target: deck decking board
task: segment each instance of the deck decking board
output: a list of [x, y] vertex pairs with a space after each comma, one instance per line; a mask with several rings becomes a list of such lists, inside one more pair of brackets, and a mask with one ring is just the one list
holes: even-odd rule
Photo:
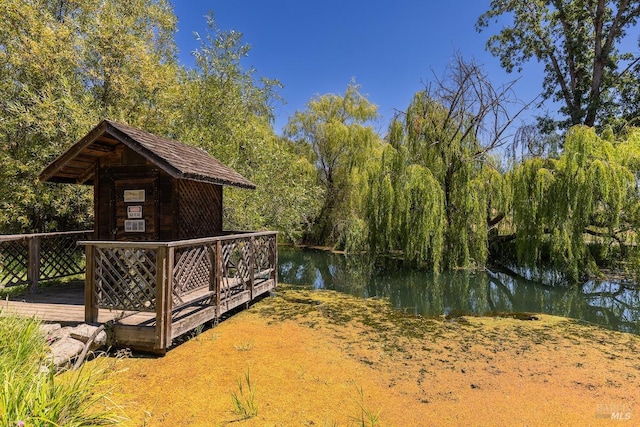
[[[11, 297], [0, 301], [0, 315], [15, 315], [23, 317], [34, 317], [46, 323], [61, 323], [67, 325], [79, 324], [84, 322], [85, 311], [84, 284], [72, 282], [67, 284], [53, 287], [45, 287], [35, 294], [27, 294]], [[252, 301], [250, 290], [241, 290], [228, 293], [227, 299], [222, 292], [219, 308], [215, 303], [216, 293], [204, 287], [188, 294], [188, 298], [171, 312], [171, 331], [170, 336], [172, 340], [207, 322], [211, 321], [227, 312]], [[98, 323], [115, 322], [114, 330], [117, 342], [122, 345], [146, 349], [155, 340], [156, 312], [124, 312], [120, 310], [98, 309]], [[266, 280], [254, 286], [254, 299], [274, 288], [276, 283], [272, 280]]]

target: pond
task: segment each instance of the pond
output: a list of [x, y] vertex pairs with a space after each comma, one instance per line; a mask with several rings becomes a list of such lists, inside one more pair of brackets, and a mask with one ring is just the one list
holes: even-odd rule
[[536, 312], [568, 317], [604, 326], [611, 329], [640, 334], [640, 289], [629, 289], [620, 284], [603, 281], [590, 281], [581, 285], [547, 285], [497, 270], [474, 271], [462, 270], [441, 273], [437, 276], [430, 272], [399, 267], [397, 262], [389, 262], [382, 266], [363, 261], [356, 257], [349, 257], [325, 251], [313, 250], [300, 250], [282, 246], [279, 250], [279, 282], [314, 289], [329, 289], [365, 298], [374, 297], [388, 298], [391, 304], [399, 310], [431, 317], [436, 317], [444, 315]]

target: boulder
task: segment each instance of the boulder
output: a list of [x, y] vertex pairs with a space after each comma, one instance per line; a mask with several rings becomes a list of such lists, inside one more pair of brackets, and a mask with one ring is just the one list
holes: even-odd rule
[[47, 324], [45, 323], [40, 325], [40, 333], [46, 337], [48, 337], [52, 335], [57, 331], [61, 329], [61, 325], [58, 323]]
[[[72, 328], [69, 332], [69, 336], [86, 344], [98, 328], [98, 327], [86, 324], [82, 324]], [[107, 333], [103, 330], [98, 333], [91, 344], [90, 350], [94, 350], [101, 347], [105, 345], [107, 341]]]
[[83, 351], [84, 347], [84, 343], [80, 341], [67, 336], [59, 339], [50, 346], [52, 355], [53, 364], [57, 367], [61, 367], [66, 365]]
[[[83, 353], [86, 344], [99, 327], [86, 324], [82, 324], [75, 327], [63, 327], [59, 324], [42, 324], [40, 330], [50, 345], [51, 359], [56, 368], [61, 368], [67, 365], [80, 355], [82, 354], [82, 360], [87, 352]], [[105, 345], [107, 340], [107, 335], [105, 331], [101, 330], [96, 335], [90, 345], [89, 350], [95, 350]]]

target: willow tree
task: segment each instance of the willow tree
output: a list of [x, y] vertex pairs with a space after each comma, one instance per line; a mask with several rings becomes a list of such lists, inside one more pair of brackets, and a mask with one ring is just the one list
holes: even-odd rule
[[324, 192], [321, 210], [316, 220], [315, 231], [311, 239], [317, 243], [334, 243], [337, 239], [336, 232], [340, 227], [340, 223], [350, 216], [349, 197], [352, 186], [352, 172], [363, 167], [366, 161], [370, 157], [378, 139], [370, 124], [377, 116], [377, 106], [369, 102], [359, 91], [359, 86], [352, 82], [348, 85], [344, 95], [330, 94], [319, 96], [309, 101], [304, 111], [297, 111], [287, 124], [285, 133], [299, 144], [310, 147], [310, 159], [317, 167], [318, 181]]
[[408, 150], [404, 147], [398, 147], [388, 144], [384, 149], [379, 162], [371, 162], [367, 171], [366, 201], [364, 205], [364, 216], [367, 229], [367, 237], [368, 248], [372, 253], [400, 251], [407, 262], [420, 265], [428, 265], [438, 271], [441, 267], [445, 229], [444, 193], [440, 184], [429, 169], [417, 164], [410, 164]]
[[597, 262], [601, 260], [622, 259], [627, 255], [625, 251], [631, 248], [638, 223], [639, 204], [637, 182], [640, 144], [635, 130], [626, 140], [618, 142], [609, 141], [599, 137], [593, 128], [578, 126], [570, 129], [566, 135], [564, 150], [558, 159], [529, 158], [513, 170], [511, 180], [513, 184], [513, 224], [516, 230], [515, 235], [518, 261], [530, 266], [549, 265], [573, 280], [578, 280], [581, 276], [598, 274]]
[[[510, 113], [509, 106], [515, 101], [512, 97], [511, 86], [494, 87], [477, 65], [457, 57], [445, 78], [436, 80], [415, 96], [404, 114], [397, 116], [391, 124], [388, 140], [392, 148], [386, 148], [377, 179], [374, 172], [369, 196], [372, 215], [369, 231], [374, 249], [378, 251], [402, 250], [406, 258], [429, 261], [434, 266], [454, 267], [485, 263], [488, 255], [488, 241], [490, 230], [498, 225], [506, 212], [508, 199], [502, 174], [497, 171], [497, 163], [490, 152], [507, 140], [506, 130], [516, 115]], [[422, 209], [430, 210], [433, 218], [423, 217]], [[398, 154], [393, 161], [389, 160], [394, 149]], [[398, 201], [394, 197], [405, 197]]]

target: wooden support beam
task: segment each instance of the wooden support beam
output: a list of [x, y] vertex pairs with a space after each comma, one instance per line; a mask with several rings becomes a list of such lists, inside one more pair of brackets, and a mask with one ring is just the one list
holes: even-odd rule
[[164, 299], [164, 311], [165, 333], [165, 347], [171, 346], [172, 342], [172, 330], [173, 326], [172, 322], [173, 304], [174, 269], [175, 255], [175, 248], [167, 248], [167, 257], [166, 276], [165, 281], [166, 283]]
[[272, 269], [272, 277], [274, 281], [274, 287], [277, 287], [278, 281], [278, 258], [277, 237], [277, 233], [275, 233], [269, 237], [270, 242], [269, 243], [270, 249], [269, 254], [270, 266]]
[[86, 267], [85, 274], [85, 287], [84, 291], [85, 305], [85, 322], [90, 323], [96, 323], [98, 319], [98, 309], [96, 301], [95, 265], [94, 252], [94, 247], [89, 243], [85, 248]]
[[250, 297], [252, 301], [254, 297], [255, 277], [255, 240], [253, 236], [249, 239], [249, 270], [250, 292]]
[[214, 269], [215, 281], [216, 310], [217, 316], [219, 318], [221, 314], [221, 290], [223, 277], [222, 246], [222, 242], [218, 240], [215, 247], [216, 248], [215, 265]]
[[38, 289], [38, 285], [40, 274], [40, 255], [41, 241], [40, 236], [35, 235], [28, 239], [28, 256], [27, 279], [30, 285], [30, 293], [36, 293]]
[[156, 268], [155, 301], [156, 317], [155, 336], [154, 349], [162, 351], [162, 350], [166, 349], [166, 312], [165, 314], [166, 304], [165, 300], [166, 296], [166, 289], [168, 286], [166, 278], [167, 248], [163, 246], [156, 247]]
[[91, 165], [90, 167], [85, 170], [82, 174], [77, 177], [76, 182], [78, 184], [83, 184], [92, 179], [95, 175], [96, 170], [95, 165]]

